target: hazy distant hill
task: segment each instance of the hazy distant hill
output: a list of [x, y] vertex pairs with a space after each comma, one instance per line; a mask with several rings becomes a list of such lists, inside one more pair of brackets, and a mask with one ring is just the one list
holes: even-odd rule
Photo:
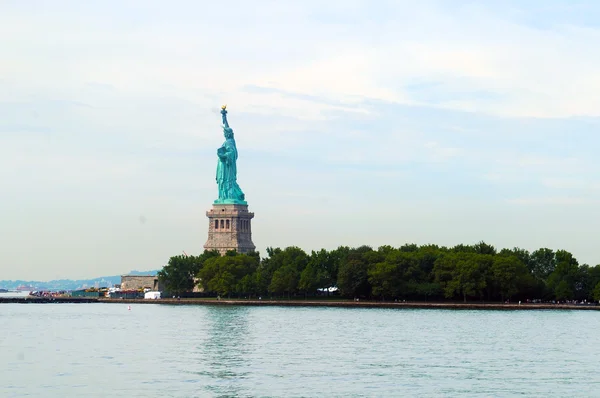
[[[116, 275], [114, 276], [106, 276], [90, 279], [75, 280], [65, 279], [46, 281], [5, 280], [0, 280], [0, 288], [13, 290], [21, 286], [26, 286], [30, 287], [30, 290], [72, 290], [89, 287], [109, 287], [115, 284], [119, 284], [121, 279], [121, 275]], [[126, 273], [130, 275], [155, 275], [159, 270], [143, 271], [134, 271], [136, 270]]]

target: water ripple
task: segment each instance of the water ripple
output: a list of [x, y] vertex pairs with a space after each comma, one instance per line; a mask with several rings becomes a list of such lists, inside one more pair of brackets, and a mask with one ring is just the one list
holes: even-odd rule
[[594, 371], [600, 352], [599, 338], [595, 332], [600, 324], [600, 313], [588, 311], [472, 311], [316, 308], [166, 306], [162, 305], [133, 305], [131, 311], [119, 304], [81, 304], [37, 305], [3, 304], [0, 308], [0, 351], [4, 360], [0, 363], [0, 397], [71, 396], [82, 393], [87, 396], [248, 397], [301, 397], [410, 396], [429, 397], [452, 396], [495, 397], [528, 396], [577, 397], [597, 396], [600, 380]]

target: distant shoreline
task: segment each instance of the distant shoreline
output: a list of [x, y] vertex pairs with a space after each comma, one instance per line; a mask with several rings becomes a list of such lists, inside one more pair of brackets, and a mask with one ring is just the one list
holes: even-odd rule
[[535, 304], [525, 303], [521, 304], [515, 303], [508, 304], [496, 303], [450, 303], [428, 302], [395, 302], [361, 301], [298, 300], [267, 300], [223, 299], [219, 300], [213, 299], [127, 299], [95, 298], [81, 298], [59, 297], [55, 298], [35, 297], [8, 297], [0, 299], [0, 303], [46, 304], [59, 303], [99, 303], [122, 304], [152, 304], [175, 305], [200, 305], [223, 306], [270, 306], [293, 307], [327, 307], [350, 308], [383, 308], [406, 309], [445, 309], [468, 310], [600, 310], [600, 305], [590, 304]]

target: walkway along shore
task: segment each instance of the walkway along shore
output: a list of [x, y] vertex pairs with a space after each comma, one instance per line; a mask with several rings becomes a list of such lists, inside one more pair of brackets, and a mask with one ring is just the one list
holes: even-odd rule
[[575, 305], [571, 304], [531, 304], [525, 303], [521, 304], [481, 303], [468, 303], [398, 302], [361, 301], [297, 300], [266, 300], [204, 299], [122, 299], [100, 298], [82, 298], [60, 297], [53, 298], [35, 297], [0, 297], [0, 303], [50, 304], [55, 303], [100, 303], [123, 304], [152, 304], [175, 305], [201, 305], [224, 306], [271, 306], [294, 307], [331, 307], [354, 308], [384, 308], [407, 309], [435, 309], [480, 310], [600, 310], [600, 305], [590, 304]]

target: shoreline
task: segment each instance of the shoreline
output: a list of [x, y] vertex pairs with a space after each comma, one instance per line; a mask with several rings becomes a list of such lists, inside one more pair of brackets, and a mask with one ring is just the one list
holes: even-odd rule
[[479, 303], [407, 302], [353, 301], [329, 301], [307, 300], [248, 300], [224, 299], [218, 300], [210, 299], [109, 299], [100, 298], [98, 302], [106, 303], [149, 304], [180, 305], [202, 305], [225, 306], [269, 306], [292, 307], [326, 307], [349, 308], [429, 309], [483, 310], [600, 310], [600, 306], [592, 304], [585, 305], [563, 304], [525, 304]]
[[269, 306], [292, 307], [326, 307], [349, 308], [428, 309], [482, 310], [600, 310], [600, 305], [590, 304], [538, 304], [524, 303], [520, 304], [486, 303], [416, 302], [342, 301], [296, 300], [258, 300], [236, 299], [171, 299], [125, 299], [103, 298], [82, 298], [60, 297], [51, 298], [41, 297], [0, 297], [0, 304], [4, 303], [43, 304], [76, 303], [140, 304], [185, 305], [237, 306]]

